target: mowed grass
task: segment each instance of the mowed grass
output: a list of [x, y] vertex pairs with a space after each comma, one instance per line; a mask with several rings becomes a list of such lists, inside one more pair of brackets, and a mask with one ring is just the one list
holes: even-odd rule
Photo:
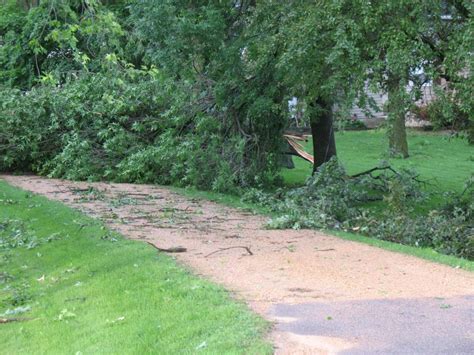
[[[388, 161], [396, 170], [403, 167], [413, 169], [419, 173], [421, 179], [430, 183], [426, 186], [428, 191], [440, 193], [450, 191], [458, 192], [462, 191], [464, 183], [474, 172], [474, 147], [469, 145], [466, 140], [458, 138], [451, 138], [445, 134], [434, 132], [408, 131], [408, 140], [410, 157], [406, 159], [388, 157], [388, 139], [384, 130], [371, 130], [367, 131], [353, 131], [337, 132], [336, 138], [338, 157], [350, 175], [367, 170], [376, 166], [382, 161]], [[299, 185], [303, 184], [312, 171], [311, 165], [300, 158], [294, 158], [296, 169], [283, 169], [282, 175], [287, 185]], [[306, 145], [307, 151], [311, 153], [312, 145], [310, 141]]]
[[[7, 220], [23, 224], [25, 229], [19, 232], [37, 238], [39, 245], [30, 249], [22, 247], [0, 249], [0, 318], [22, 318], [23, 321], [0, 324], [0, 354], [77, 354], [100, 353], [141, 354], [148, 353], [165, 354], [178, 353], [241, 354], [245, 353], [262, 354], [271, 353], [272, 348], [264, 339], [268, 324], [248, 310], [245, 305], [231, 299], [224, 289], [191, 274], [172, 259], [144, 243], [127, 240], [103, 227], [100, 223], [62, 205], [12, 187], [0, 180], [0, 239]], [[19, 307], [31, 307], [30, 311], [13, 315], [3, 314]], [[51, 237], [52, 241], [47, 242], [45, 238]]]

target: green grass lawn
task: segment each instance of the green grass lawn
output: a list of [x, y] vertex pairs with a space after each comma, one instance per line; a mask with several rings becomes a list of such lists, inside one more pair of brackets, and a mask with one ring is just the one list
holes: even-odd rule
[[[24, 320], [0, 325], [0, 353], [11, 354], [55, 353], [66, 354], [109, 353], [133, 354], [154, 353], [205, 353], [216, 354], [271, 353], [271, 347], [264, 339], [268, 325], [261, 319], [254, 315], [242, 304], [231, 299], [226, 291], [215, 285], [192, 275], [172, 259], [144, 243], [127, 240], [103, 227], [98, 221], [86, 217], [62, 205], [11, 187], [0, 180], [0, 318], [20, 318]], [[9, 241], [23, 241], [26, 245], [14, 247], [5, 244]], [[22, 308], [29, 311], [14, 314]]]
[[[383, 160], [389, 161], [392, 166], [396, 168], [406, 167], [414, 169], [420, 174], [420, 178], [430, 182], [428, 189], [434, 192], [461, 191], [464, 183], [474, 171], [474, 147], [469, 145], [466, 140], [458, 138], [450, 138], [446, 135], [434, 132], [408, 131], [408, 139], [410, 155], [408, 159], [393, 158], [389, 159], [387, 155], [388, 147], [388, 139], [384, 130], [371, 130], [367, 131], [353, 131], [337, 132], [336, 137], [338, 156], [350, 175], [375, 167]], [[306, 179], [311, 173], [312, 166], [301, 158], [294, 158], [296, 168], [282, 170], [282, 175], [287, 185], [299, 185], [304, 183]], [[312, 153], [312, 142], [307, 142], [306, 147], [308, 152]]]

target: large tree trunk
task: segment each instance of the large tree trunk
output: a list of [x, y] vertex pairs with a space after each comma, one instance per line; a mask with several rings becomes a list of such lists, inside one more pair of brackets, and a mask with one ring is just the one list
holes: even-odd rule
[[405, 123], [406, 109], [406, 104], [404, 98], [404, 93], [405, 87], [399, 77], [391, 77], [388, 82], [388, 110], [389, 132], [389, 144], [390, 154], [393, 156], [401, 156], [406, 159], [409, 155]]
[[332, 102], [319, 98], [315, 101], [315, 113], [311, 118], [310, 123], [313, 142], [313, 152], [314, 158], [313, 175], [321, 165], [328, 161], [334, 156], [336, 156], [336, 148], [333, 124]]

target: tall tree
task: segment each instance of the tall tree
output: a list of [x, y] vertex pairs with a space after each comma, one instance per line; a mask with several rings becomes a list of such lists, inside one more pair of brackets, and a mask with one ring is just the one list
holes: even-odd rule
[[469, 142], [474, 145], [474, 78], [473, 74], [474, 70], [474, 19], [472, 15], [474, 8], [474, 2], [467, 0], [447, 0], [438, 5], [440, 16], [436, 16], [431, 33], [422, 37], [424, 41], [434, 53], [433, 60], [431, 64], [434, 81], [445, 81], [444, 90], [437, 93], [443, 101], [443, 106], [451, 108], [446, 111], [450, 113], [446, 118], [454, 127], [458, 126], [467, 128]]
[[[409, 153], [405, 125], [406, 115], [416, 100], [420, 98], [420, 87], [429, 79], [443, 78], [449, 81], [456, 78], [458, 82], [465, 83], [468, 76], [462, 75], [469, 66], [467, 58], [473, 58], [468, 49], [467, 22], [470, 13], [468, 3], [461, 0], [445, 1], [426, 0], [418, 1], [402, 0], [398, 1], [367, 2], [368, 11], [365, 21], [367, 47], [371, 49], [368, 78], [376, 88], [388, 93], [388, 101], [389, 145], [391, 154], [408, 157]], [[452, 60], [454, 51], [458, 54], [460, 60]]]
[[[320, 166], [336, 155], [333, 118], [335, 105], [345, 101], [351, 101], [363, 88], [363, 80], [366, 70], [362, 58], [364, 54], [364, 39], [360, 19], [365, 10], [363, 1], [339, 1], [335, 2], [321, 1], [288, 1], [282, 2], [262, 1], [257, 3], [256, 10], [251, 22], [250, 31], [254, 33], [253, 42], [257, 42], [259, 47], [279, 46], [275, 68], [279, 73], [287, 98], [295, 96], [305, 104], [305, 115], [310, 124], [313, 137], [313, 149], [315, 158], [314, 171]], [[272, 37], [262, 32], [272, 26], [278, 29]]]
[[212, 122], [213, 129], [204, 133], [210, 137], [202, 145], [203, 151], [211, 146], [210, 140], [219, 140], [214, 153], [222, 157], [219, 165], [226, 165], [231, 174], [229, 178], [241, 185], [254, 184], [277, 169], [283, 124], [283, 99], [275, 68], [277, 46], [260, 48], [256, 57], [247, 26], [254, 10], [254, 1], [177, 1], [167, 0], [158, 2], [149, 0], [132, 3], [130, 22], [133, 26], [143, 52], [145, 62], [156, 65], [159, 69], [174, 79], [176, 91], [182, 94], [175, 106], [174, 117], [180, 117], [180, 128], [176, 130], [176, 135], [184, 135], [195, 131], [203, 119]]
[[370, 3], [366, 27], [367, 31], [368, 43], [372, 48], [372, 52], [370, 60], [370, 76], [380, 89], [388, 94], [388, 98], [389, 146], [391, 154], [405, 157], [409, 156], [405, 125], [405, 117], [412, 102], [411, 97], [416, 93], [416, 89], [410, 92], [406, 92], [413, 75], [411, 74], [424, 63], [427, 55], [426, 49], [421, 40], [419, 32], [426, 32], [426, 15], [423, 2], [403, 1], [393, 1]]

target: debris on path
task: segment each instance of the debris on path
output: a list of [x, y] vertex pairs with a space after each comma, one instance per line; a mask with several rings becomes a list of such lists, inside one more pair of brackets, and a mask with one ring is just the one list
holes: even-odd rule
[[415, 352], [420, 353], [460, 353], [472, 351], [472, 333], [474, 278], [472, 273], [412, 257], [308, 230], [268, 230], [263, 228], [266, 218], [207, 201], [187, 198], [162, 187], [149, 185], [75, 182], [31, 176], [5, 176], [0, 177], [13, 185], [62, 202], [104, 222], [111, 228], [130, 238], [147, 242], [163, 252], [176, 252], [172, 256], [195, 271], [226, 287], [238, 298], [246, 301], [253, 310], [275, 323], [271, 336], [278, 354], [373, 353]]

